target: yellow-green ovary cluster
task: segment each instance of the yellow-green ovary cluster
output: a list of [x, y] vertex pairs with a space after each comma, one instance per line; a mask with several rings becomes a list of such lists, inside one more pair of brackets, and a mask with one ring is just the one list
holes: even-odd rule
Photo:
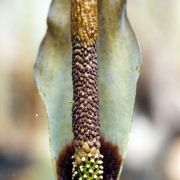
[[[99, 180], [103, 179], [103, 165], [102, 167], [103, 162], [103, 160], [102, 162], [103, 157], [102, 155], [98, 155], [92, 156], [90, 152], [86, 157], [82, 157], [81, 159], [81, 163], [79, 165], [75, 162], [77, 161], [73, 161], [72, 179], [85, 180], [91, 180], [95, 179]], [[73, 156], [72, 158], [74, 159], [75, 157]]]

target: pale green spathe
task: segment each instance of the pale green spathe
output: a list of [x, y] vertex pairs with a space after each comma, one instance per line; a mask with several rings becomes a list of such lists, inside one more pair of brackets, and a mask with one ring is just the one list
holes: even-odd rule
[[104, 136], [110, 141], [114, 143], [119, 145], [123, 157], [124, 159], [127, 149], [128, 141], [132, 118], [136, 89], [136, 85], [141, 65], [141, 57], [140, 52], [134, 32], [133, 32], [126, 15], [126, 3], [121, 3], [119, 8], [119, 2], [111, 1], [102, 1], [105, 2], [101, 4], [101, 10], [100, 14], [99, 23], [100, 34], [98, 48], [99, 76], [99, 84], [100, 106], [100, 114], [101, 130]]

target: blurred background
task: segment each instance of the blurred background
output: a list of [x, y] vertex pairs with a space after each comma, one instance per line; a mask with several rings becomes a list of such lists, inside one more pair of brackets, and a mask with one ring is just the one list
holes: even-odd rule
[[[169, 0], [128, 0], [128, 15], [132, 25], [136, 33], [141, 46], [143, 61], [143, 67], [141, 76], [138, 85], [134, 118], [127, 159], [122, 174], [122, 180], [180, 180], [180, 49], [180, 41], [179, 37], [180, 31], [180, 1], [176, 0], [171, 1]], [[48, 131], [47, 119], [44, 108], [34, 83], [32, 71], [37, 54], [39, 45], [46, 31], [46, 21], [50, 0], [33, 0], [29, 1], [23, 0], [1, 0], [0, 3], [0, 105], [0, 180], [48, 180], [52, 179], [51, 161], [49, 152]]]

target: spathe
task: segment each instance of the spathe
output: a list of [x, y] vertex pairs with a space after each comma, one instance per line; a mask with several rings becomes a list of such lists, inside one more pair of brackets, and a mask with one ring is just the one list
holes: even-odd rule
[[[137, 81], [141, 64], [140, 60], [141, 58], [137, 41], [127, 18], [126, 13], [126, 2], [117, 0], [101, 0], [98, 2], [99, 16], [99, 26], [98, 49], [99, 81], [100, 113], [100, 117], [101, 131], [104, 137], [110, 142], [118, 146], [123, 159], [125, 159], [131, 125], [136, 88]], [[71, 53], [70, 17], [70, 12], [71, 0], [53, 0], [49, 11], [48, 20], [48, 28], [47, 33], [40, 47], [38, 57], [34, 69], [35, 80], [39, 91], [44, 103], [48, 115], [50, 144], [52, 158], [55, 163], [58, 159], [59, 154], [65, 146], [67, 144], [71, 142], [73, 138], [72, 127], [72, 119], [71, 115], [72, 103], [71, 105], [72, 97], [71, 56], [72, 52]]]

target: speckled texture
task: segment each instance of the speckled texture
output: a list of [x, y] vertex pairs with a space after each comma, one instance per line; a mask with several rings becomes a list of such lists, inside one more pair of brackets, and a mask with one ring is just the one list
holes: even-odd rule
[[98, 146], [99, 134], [99, 102], [98, 97], [97, 78], [97, 71], [98, 73], [97, 65], [97, 61], [96, 48], [95, 43], [86, 48], [80, 45], [76, 42], [73, 43], [73, 68], [72, 72], [73, 76], [73, 85], [74, 91], [73, 102], [74, 100], [73, 109], [73, 130], [76, 144], [75, 142], [76, 147], [82, 146], [81, 142], [86, 141], [90, 147], [94, 146]]
[[99, 160], [100, 156], [100, 133], [99, 112], [98, 83], [98, 73], [97, 54], [96, 50], [97, 30], [98, 21], [97, 18], [97, 0], [72, 0], [72, 5], [71, 14], [72, 12], [71, 20], [72, 52], [72, 69], [73, 91], [73, 97], [72, 118], [73, 122], [74, 144], [75, 149], [73, 169], [73, 178], [80, 177], [79, 174], [76, 175], [77, 172], [82, 172], [78, 170], [84, 159], [88, 156], [92, 157], [94, 162], [95, 155]]
[[97, 0], [72, 0], [71, 3], [72, 8], [71, 9], [71, 24], [72, 28], [71, 29], [71, 33], [73, 37], [76, 36], [80, 41], [82, 45], [83, 42], [83, 44], [88, 46], [89, 44], [96, 41], [98, 32], [97, 31], [98, 24], [97, 17]]
[[[96, 48], [97, 30], [98, 21], [97, 18], [97, 0], [72, 0], [72, 6], [71, 10], [72, 16], [71, 15], [72, 23], [71, 21], [72, 43], [72, 68], [73, 90], [73, 102], [72, 114], [73, 122], [74, 144], [77, 153], [82, 147], [84, 143], [88, 146], [88, 151], [93, 147], [97, 149], [100, 149], [100, 144], [99, 111], [98, 87], [97, 86], [98, 73], [97, 56]], [[79, 154], [82, 155], [89, 153], [85, 151]]]

